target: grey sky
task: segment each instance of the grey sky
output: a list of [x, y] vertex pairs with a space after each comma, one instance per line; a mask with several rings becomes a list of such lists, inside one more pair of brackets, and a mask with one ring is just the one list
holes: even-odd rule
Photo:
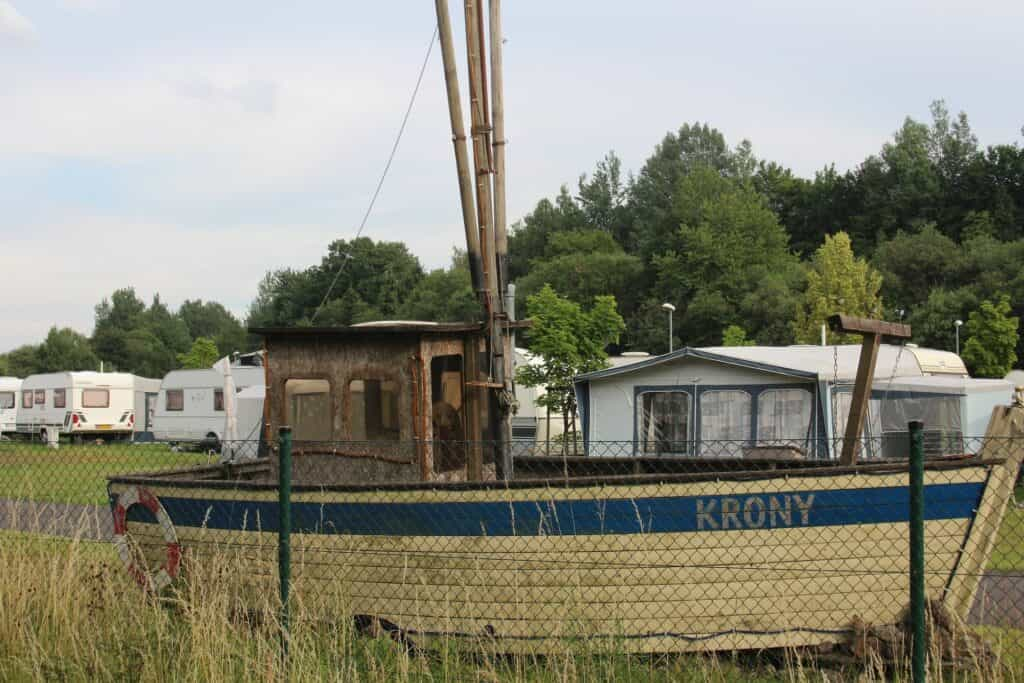
[[[93, 306], [116, 287], [131, 286], [147, 301], [157, 292], [172, 306], [187, 298], [214, 298], [242, 315], [267, 269], [317, 263], [330, 240], [353, 237], [391, 144], [433, 28], [432, 1], [383, 3], [157, 2], [105, 0], [0, 0], [0, 264], [5, 284], [0, 295], [0, 351], [41, 339], [52, 323], [91, 332]], [[731, 144], [749, 137], [759, 157], [776, 160], [807, 176], [829, 162], [845, 170], [878, 150], [907, 114], [925, 120], [930, 100], [944, 97], [952, 111], [965, 109], [982, 144], [1018, 141], [1024, 117], [1020, 39], [1024, 4], [1017, 2], [700, 3], [505, 0], [510, 217], [515, 219], [613, 148], [636, 171], [666, 131], [688, 121], [706, 121], [722, 130]], [[442, 265], [462, 236], [439, 56], [436, 49], [406, 135], [365, 236], [406, 241], [427, 268]], [[459, 2], [452, 1], [457, 36]]]

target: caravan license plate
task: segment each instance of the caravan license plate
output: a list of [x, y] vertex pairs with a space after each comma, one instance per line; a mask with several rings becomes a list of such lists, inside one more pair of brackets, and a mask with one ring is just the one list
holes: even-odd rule
[[110, 424], [99, 424], [95, 427], [99, 430], [108, 430], [112, 429], [112, 425]]

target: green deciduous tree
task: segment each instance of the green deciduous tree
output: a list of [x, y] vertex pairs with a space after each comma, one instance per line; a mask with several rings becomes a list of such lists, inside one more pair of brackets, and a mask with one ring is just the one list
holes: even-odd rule
[[617, 340], [625, 325], [612, 296], [597, 296], [589, 310], [584, 310], [579, 304], [559, 295], [549, 286], [544, 286], [539, 292], [529, 297], [527, 308], [534, 325], [527, 333], [531, 351], [539, 357], [540, 362], [520, 367], [515, 378], [526, 387], [546, 387], [546, 394], [538, 400], [538, 405], [562, 413], [566, 432], [574, 445], [576, 441], [573, 429], [577, 408], [572, 383], [575, 375], [604, 368], [607, 362], [606, 347]]
[[737, 325], [730, 325], [723, 330], [722, 335], [722, 345], [727, 347], [738, 346], [750, 346], [756, 343], [752, 340], [748, 340], [744, 329]]
[[[854, 254], [849, 236], [842, 231], [832, 236], [826, 236], [824, 243], [815, 253], [807, 274], [807, 287], [792, 328], [799, 343], [816, 343], [820, 338], [820, 328], [830, 315], [841, 312], [851, 315], [872, 318], [880, 318], [883, 308], [879, 292], [882, 282], [881, 276], [863, 259], [857, 258]], [[854, 335], [841, 335], [828, 331], [828, 343], [853, 343], [859, 338]]]
[[257, 297], [250, 308], [248, 322], [250, 326], [347, 325], [372, 319], [395, 318], [403, 302], [424, 276], [420, 263], [402, 242], [375, 242], [369, 238], [361, 237], [350, 241], [338, 240], [329, 245], [328, 252], [319, 265], [298, 271], [288, 269], [269, 272], [259, 286]]
[[189, 351], [177, 356], [178, 361], [183, 368], [196, 369], [203, 369], [210, 368], [218, 361], [220, 357], [218, 349], [215, 343], [211, 338], [199, 337], [194, 340]]
[[627, 315], [632, 313], [637, 304], [642, 285], [643, 265], [638, 257], [626, 254], [610, 234], [599, 230], [576, 230], [550, 234], [544, 257], [535, 259], [528, 274], [517, 281], [517, 296], [522, 302], [548, 284], [559, 294], [581, 304], [591, 302], [595, 296], [607, 294], [614, 296], [621, 310]]
[[[675, 194], [673, 209], [677, 228], [665, 251], [652, 257], [654, 280], [646, 310], [650, 311], [655, 303], [668, 302], [676, 306], [679, 336], [688, 347], [718, 343], [722, 329], [732, 324], [743, 324], [760, 343], [788, 343], [791, 332], [778, 322], [778, 316], [787, 321], [794, 318], [798, 289], [802, 276], [798, 258], [790, 252], [786, 233], [764, 199], [749, 182], [729, 179], [710, 167], [695, 167], [681, 179]], [[654, 328], [631, 326], [630, 344], [656, 352], [665, 350], [664, 323], [655, 317], [646, 317], [655, 322]]]
[[51, 327], [46, 339], [38, 348], [37, 355], [37, 372], [49, 372], [99, 370], [99, 359], [93, 351], [89, 338], [67, 327], [61, 328]]
[[186, 300], [179, 308], [178, 315], [186, 325], [189, 335], [193, 340], [203, 337], [213, 340], [218, 350], [224, 355], [234, 352], [243, 352], [251, 349], [245, 330], [237, 318], [219, 302], [198, 300]]
[[464, 250], [454, 249], [450, 267], [436, 269], [429, 272], [409, 294], [399, 310], [399, 317], [403, 319], [445, 322], [472, 322], [481, 320], [483, 316], [482, 307], [476, 294], [473, 290], [467, 256]]
[[1018, 341], [1019, 318], [1010, 315], [1011, 309], [1008, 296], [999, 296], [996, 302], [986, 300], [982, 302], [978, 310], [972, 311], [965, 326], [966, 340], [963, 349], [962, 357], [974, 375], [979, 377], [1002, 378], [1011, 370], [1017, 359], [1016, 349]]
[[7, 372], [9, 375], [23, 378], [36, 373], [40, 372], [39, 353], [39, 346], [28, 344], [16, 348], [6, 354]]

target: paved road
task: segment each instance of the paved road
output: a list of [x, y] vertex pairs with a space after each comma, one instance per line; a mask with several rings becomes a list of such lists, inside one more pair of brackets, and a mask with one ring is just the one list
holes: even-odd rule
[[989, 573], [982, 577], [977, 596], [967, 621], [972, 624], [985, 624], [1024, 629], [1024, 573], [1004, 574]]
[[[0, 529], [13, 529], [22, 531], [98, 540], [111, 539], [113, 527], [109, 507], [96, 505], [49, 503], [0, 499]], [[1010, 574], [989, 573], [982, 577], [977, 597], [968, 618], [969, 623], [1004, 626], [1024, 629], [1024, 573]]]
[[113, 525], [109, 507], [96, 505], [53, 503], [0, 499], [0, 529], [6, 529], [70, 537], [79, 537], [92, 540], [110, 539], [113, 531]]

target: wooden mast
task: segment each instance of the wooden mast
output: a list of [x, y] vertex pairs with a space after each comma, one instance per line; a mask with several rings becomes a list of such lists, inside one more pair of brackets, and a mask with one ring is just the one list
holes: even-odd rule
[[483, 298], [485, 286], [483, 272], [483, 263], [479, 239], [475, 204], [473, 196], [473, 185], [470, 175], [466, 138], [450, 20], [447, 0], [435, 0], [439, 37], [441, 45], [445, 79], [460, 195], [468, 258], [472, 284], [479, 297]]
[[506, 145], [503, 96], [503, 72], [501, 22], [501, 7], [500, 0], [490, 0], [490, 42], [493, 134], [492, 141], [493, 155], [494, 219], [495, 242], [498, 273], [498, 291], [503, 300], [506, 295], [508, 284], [508, 251], [506, 221], [506, 185], [505, 150]]
[[480, 228], [480, 238], [487, 297], [487, 314], [489, 330], [489, 363], [487, 383], [495, 399], [491, 403], [491, 422], [493, 429], [496, 476], [500, 479], [507, 479], [512, 477], [510, 407], [513, 401], [508, 391], [505, 348], [506, 338], [503, 290], [500, 286], [495, 234], [490, 134], [492, 130], [487, 98], [486, 65], [484, 58], [483, 11], [482, 0], [464, 0], [470, 92], [470, 111], [477, 193], [477, 217]]

